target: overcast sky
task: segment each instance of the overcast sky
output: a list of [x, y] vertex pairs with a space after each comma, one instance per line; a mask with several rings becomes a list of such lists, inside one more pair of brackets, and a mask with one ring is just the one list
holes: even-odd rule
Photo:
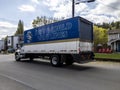
[[[71, 15], [72, 4], [71, 1], [73, 0], [0, 0], [0, 39], [8, 35], [9, 36], [13, 35], [17, 29], [17, 25], [19, 20], [21, 19], [24, 23], [25, 29], [33, 28], [32, 27], [32, 23], [31, 25], [32, 20], [36, 18], [38, 16], [43, 16], [59, 18], [65, 17], [63, 18], [69, 18], [73, 15]], [[94, 23], [110, 22], [115, 21], [120, 21], [120, 0], [96, 0], [95, 2], [89, 3], [82, 3], [75, 5], [75, 16], [80, 16], [85, 18]], [[85, 0], [81, 0], [83, 1]]]

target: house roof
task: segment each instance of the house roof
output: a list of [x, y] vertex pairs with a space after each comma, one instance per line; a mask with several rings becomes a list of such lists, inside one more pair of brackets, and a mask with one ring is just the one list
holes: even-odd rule
[[120, 34], [120, 29], [116, 29], [118, 30], [110, 30], [109, 29], [108, 34]]

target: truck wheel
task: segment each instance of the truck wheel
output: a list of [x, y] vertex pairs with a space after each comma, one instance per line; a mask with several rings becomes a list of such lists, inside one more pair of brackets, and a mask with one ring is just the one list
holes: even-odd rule
[[15, 55], [15, 59], [16, 61], [20, 61], [21, 60], [20, 55], [21, 54], [16, 53]]
[[51, 65], [57, 67], [61, 66], [63, 63], [62, 63], [59, 55], [52, 55], [51, 58]]

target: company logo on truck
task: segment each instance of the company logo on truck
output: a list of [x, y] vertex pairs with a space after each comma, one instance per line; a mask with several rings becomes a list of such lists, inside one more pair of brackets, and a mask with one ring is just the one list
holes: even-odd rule
[[32, 34], [29, 30], [26, 35], [27, 39], [27, 41], [28, 43], [32, 41]]

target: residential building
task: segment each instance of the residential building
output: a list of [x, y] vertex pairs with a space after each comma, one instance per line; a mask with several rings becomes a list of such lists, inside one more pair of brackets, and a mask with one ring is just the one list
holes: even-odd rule
[[120, 52], [120, 30], [109, 30], [108, 33], [108, 45], [110, 45], [112, 50], [115, 52]]

